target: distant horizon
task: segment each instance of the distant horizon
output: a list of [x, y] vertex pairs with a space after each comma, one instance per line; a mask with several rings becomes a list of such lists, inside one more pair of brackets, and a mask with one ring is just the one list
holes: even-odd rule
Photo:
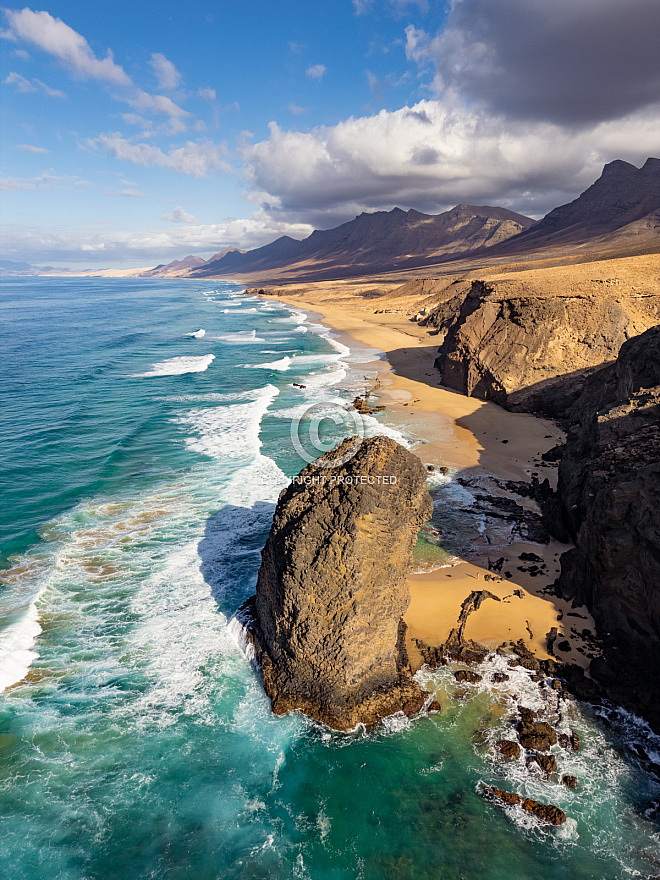
[[436, 215], [460, 203], [499, 206], [536, 219], [577, 197], [616, 158], [639, 165], [660, 146], [660, 22], [656, 0], [583, 0], [506, 0], [498, 5], [477, 0], [320, 0], [312, 5], [293, 0], [274, 5], [264, 0], [222, 5], [205, 0], [184, 8], [170, 2], [116, 3], [92, 7], [77, 0], [55, 0], [43, 8], [4, 9], [0, 14], [1, 78], [6, 135], [1, 146], [4, 225], [0, 253], [9, 260], [61, 267], [142, 268], [192, 255], [210, 255], [229, 246], [252, 250], [285, 235], [300, 241], [317, 229], [331, 229], [361, 214], [398, 208]]

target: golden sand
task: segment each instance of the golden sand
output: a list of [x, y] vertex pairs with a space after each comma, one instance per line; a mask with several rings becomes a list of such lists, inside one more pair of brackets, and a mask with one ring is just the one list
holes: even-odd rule
[[[419, 301], [387, 297], [383, 311], [383, 300], [361, 299], [355, 295], [355, 286], [327, 282], [278, 291], [277, 299], [318, 313], [326, 324], [363, 344], [379, 349], [387, 356], [377, 364], [381, 386], [377, 395], [395, 421], [402, 418], [425, 442], [415, 450], [425, 464], [445, 465], [462, 470], [462, 475], [491, 474], [500, 479], [529, 480], [532, 473], [555, 482], [556, 469], [538, 463], [539, 456], [562, 440], [563, 434], [554, 422], [525, 414], [511, 413], [492, 403], [469, 398], [440, 386], [438, 373], [433, 364], [439, 346], [427, 329], [409, 320]], [[511, 572], [512, 578], [500, 578], [484, 568], [464, 560], [452, 566], [409, 576], [411, 603], [405, 617], [411, 651], [416, 638], [432, 645], [441, 645], [457, 622], [462, 603], [473, 590], [488, 590], [501, 600], [487, 599], [468, 619], [464, 636], [490, 647], [520, 639], [540, 658], [547, 658], [547, 634], [557, 626], [555, 657], [589, 667], [583, 629], [595, 633], [595, 625], [586, 608], [572, 608], [566, 602], [552, 595], [548, 588], [559, 572], [558, 557], [570, 547], [552, 540], [548, 545], [520, 544], [491, 548], [505, 559], [502, 570]], [[529, 573], [518, 571], [518, 555], [525, 550], [534, 552], [547, 563], [547, 572], [532, 578]], [[558, 652], [556, 645], [568, 641], [571, 651]]]

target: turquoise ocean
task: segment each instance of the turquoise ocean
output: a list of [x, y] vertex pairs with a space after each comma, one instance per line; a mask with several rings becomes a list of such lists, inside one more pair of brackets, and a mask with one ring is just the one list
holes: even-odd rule
[[[442, 713], [410, 720], [394, 716], [375, 731], [337, 735], [301, 716], [273, 717], [257, 674], [241, 651], [241, 632], [231, 615], [254, 590], [260, 557], [278, 494], [304, 463], [292, 445], [291, 424], [310, 408], [348, 401], [372, 379], [375, 351], [348, 347], [301, 309], [241, 295], [240, 285], [209, 281], [26, 278], [0, 280], [0, 462], [0, 877], [17, 880], [263, 880], [267, 878], [326, 880], [598, 880], [660, 877], [659, 783], [642, 765], [641, 754], [660, 764], [660, 742], [642, 722], [616, 709], [564, 706], [567, 725], [581, 734], [582, 750], [561, 757], [562, 769], [581, 781], [575, 792], [529, 773], [521, 762], [496, 761], [493, 742], [511, 733], [512, 691], [534, 708], [538, 692], [523, 669], [505, 686], [473, 685], [466, 694], [454, 688], [450, 669], [419, 675], [427, 687], [441, 695]], [[484, 782], [558, 804], [570, 819], [558, 830], [485, 802], [479, 792]], [[367, 429], [410, 441], [381, 414]]]

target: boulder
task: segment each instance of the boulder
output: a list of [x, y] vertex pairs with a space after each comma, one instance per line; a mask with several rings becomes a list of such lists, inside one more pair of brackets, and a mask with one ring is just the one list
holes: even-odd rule
[[424, 705], [423, 693], [411, 676], [404, 645], [405, 625], [401, 619], [411, 601], [406, 576], [412, 560], [412, 551], [419, 529], [432, 513], [432, 503], [426, 487], [426, 473], [420, 460], [388, 437], [361, 440], [350, 438], [309, 466], [281, 493], [262, 557], [255, 598], [242, 610], [253, 641], [265, 688], [276, 714], [298, 709], [333, 728], [346, 731], [361, 723], [370, 725], [395, 712], [415, 713]]
[[529, 768], [536, 764], [547, 777], [552, 773], [557, 771], [557, 765], [555, 756], [551, 754], [540, 754], [536, 753], [528, 757], [526, 761], [527, 767]]
[[496, 743], [495, 748], [503, 758], [510, 759], [517, 759], [520, 755], [520, 747], [518, 743], [514, 741], [505, 740], [501, 740]]
[[479, 674], [469, 670], [459, 670], [454, 673], [455, 680], [461, 683], [477, 683], [482, 681], [482, 676]]
[[522, 802], [522, 808], [527, 812], [542, 820], [557, 826], [565, 823], [566, 819], [565, 813], [559, 808], [550, 804], [542, 804], [528, 798]]

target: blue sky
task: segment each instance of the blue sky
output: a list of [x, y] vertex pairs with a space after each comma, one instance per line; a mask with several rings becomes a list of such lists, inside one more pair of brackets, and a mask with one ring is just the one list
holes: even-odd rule
[[458, 203], [503, 205], [536, 217], [573, 198], [599, 175], [603, 163], [619, 157], [640, 165], [648, 155], [660, 155], [660, 17], [656, 0], [297, 0], [189, 3], [63, 0], [43, 6], [4, 9], [0, 15], [3, 133], [0, 159], [3, 226], [2, 257], [34, 263], [79, 266], [149, 266], [193, 253], [206, 257], [228, 245], [253, 248], [286, 233], [301, 239], [315, 228], [330, 228], [362, 212], [401, 206], [436, 213]]

